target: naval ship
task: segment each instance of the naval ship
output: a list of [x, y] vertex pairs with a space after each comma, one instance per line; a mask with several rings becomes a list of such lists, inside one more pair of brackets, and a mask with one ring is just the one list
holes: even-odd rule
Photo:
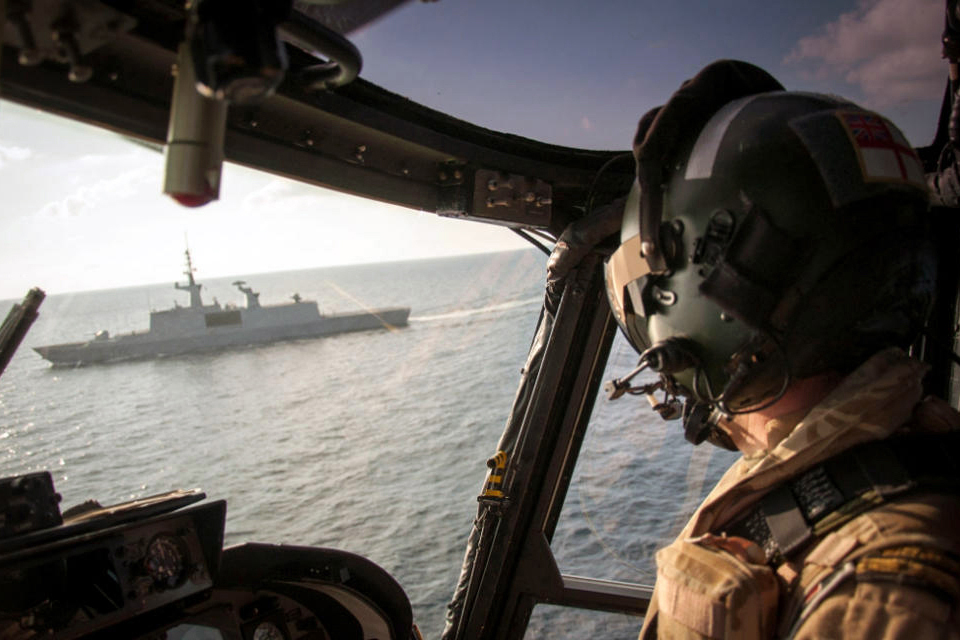
[[77, 366], [126, 360], [154, 358], [295, 339], [310, 338], [349, 332], [402, 327], [407, 325], [410, 307], [372, 309], [353, 313], [321, 314], [316, 301], [303, 300], [295, 293], [291, 303], [263, 305], [259, 302], [259, 293], [239, 280], [232, 283], [246, 296], [246, 306], [242, 308], [231, 305], [204, 304], [201, 297], [201, 284], [196, 282], [190, 253], [188, 248], [185, 252], [187, 284], [174, 283], [175, 289], [190, 293], [190, 305], [150, 312], [149, 330], [111, 336], [107, 330], [98, 331], [92, 340], [34, 347], [35, 351], [55, 366]]

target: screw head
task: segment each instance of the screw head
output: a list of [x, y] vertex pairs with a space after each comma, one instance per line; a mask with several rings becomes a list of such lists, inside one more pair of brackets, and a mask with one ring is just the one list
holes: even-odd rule
[[85, 65], [75, 65], [68, 71], [68, 77], [71, 82], [78, 83], [83, 83], [88, 81], [92, 77], [93, 73], [92, 67]]
[[38, 64], [42, 61], [42, 56], [39, 50], [31, 48], [26, 50], [26, 48], [21, 50], [18, 56], [18, 63], [22, 66], [34, 66]]

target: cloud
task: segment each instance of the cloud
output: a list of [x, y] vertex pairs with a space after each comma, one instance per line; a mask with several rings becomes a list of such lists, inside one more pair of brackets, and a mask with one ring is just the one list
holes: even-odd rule
[[138, 167], [119, 174], [111, 178], [107, 178], [84, 184], [66, 196], [42, 206], [37, 215], [41, 217], [77, 217], [92, 213], [126, 198], [142, 194], [145, 188], [158, 186], [156, 174], [151, 167]]
[[157, 166], [162, 166], [160, 154], [155, 154], [139, 149], [134, 149], [124, 153], [90, 153], [81, 155], [71, 160], [71, 164], [90, 171], [103, 170], [110, 170], [120, 166], [140, 165], [147, 163]]
[[593, 124], [587, 116], [583, 116], [580, 123], [582, 129], [588, 131], [593, 128]]
[[281, 179], [272, 179], [262, 187], [247, 194], [242, 201], [241, 210], [246, 213], [270, 213], [315, 211], [330, 197], [325, 191], [307, 187], [289, 180]]
[[23, 160], [30, 158], [33, 152], [30, 148], [14, 146], [6, 146], [0, 145], [0, 169], [12, 162]]
[[936, 96], [943, 90], [947, 68], [940, 55], [940, 38], [943, 27], [944, 6], [942, 0], [860, 0], [858, 7], [824, 26], [818, 33], [802, 38], [784, 60], [785, 64], [798, 66], [815, 79], [823, 81], [839, 78], [851, 85], [858, 86], [872, 105], [883, 106]]

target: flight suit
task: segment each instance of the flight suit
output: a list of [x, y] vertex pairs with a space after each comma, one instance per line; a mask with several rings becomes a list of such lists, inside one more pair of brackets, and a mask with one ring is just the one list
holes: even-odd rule
[[[960, 431], [960, 414], [934, 397], [922, 400], [922, 378], [927, 368], [897, 349], [888, 349], [873, 356], [804, 416], [771, 451], [741, 459], [730, 468], [695, 513], [675, 542], [657, 553], [658, 579], [640, 638], [911, 638], [960, 638], [960, 496], [955, 490], [917, 491], [889, 499], [868, 496], [877, 505], [845, 520], [830, 530], [821, 532], [798, 553], [771, 560], [769, 551], [742, 537], [727, 536], [725, 531], [785, 482], [859, 445], [906, 434], [950, 433]], [[768, 428], [781, 429], [790, 426], [768, 423]]]

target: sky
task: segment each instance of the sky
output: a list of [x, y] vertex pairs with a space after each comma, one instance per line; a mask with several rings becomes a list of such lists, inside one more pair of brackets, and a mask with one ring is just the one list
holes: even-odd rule
[[[715, 59], [737, 58], [762, 66], [790, 89], [838, 94], [889, 116], [918, 147], [932, 140], [946, 75], [939, 44], [943, 21], [943, 0], [810, 0], [806, 2], [727, 0], [674, 3], [648, 0], [606, 1], [443, 0], [409, 3], [349, 36], [365, 58], [362, 77], [411, 99], [482, 126], [566, 146], [599, 149], [628, 149], [640, 115], [665, 101], [681, 82]], [[320, 189], [232, 165], [225, 166], [220, 201], [199, 209], [183, 209], [161, 194], [162, 154], [115, 135], [0, 101], [0, 299], [20, 298], [34, 285], [53, 293], [172, 281], [181, 277], [183, 244], [188, 240], [200, 278], [520, 248], [528, 245], [507, 230], [496, 226], [451, 220]]]

